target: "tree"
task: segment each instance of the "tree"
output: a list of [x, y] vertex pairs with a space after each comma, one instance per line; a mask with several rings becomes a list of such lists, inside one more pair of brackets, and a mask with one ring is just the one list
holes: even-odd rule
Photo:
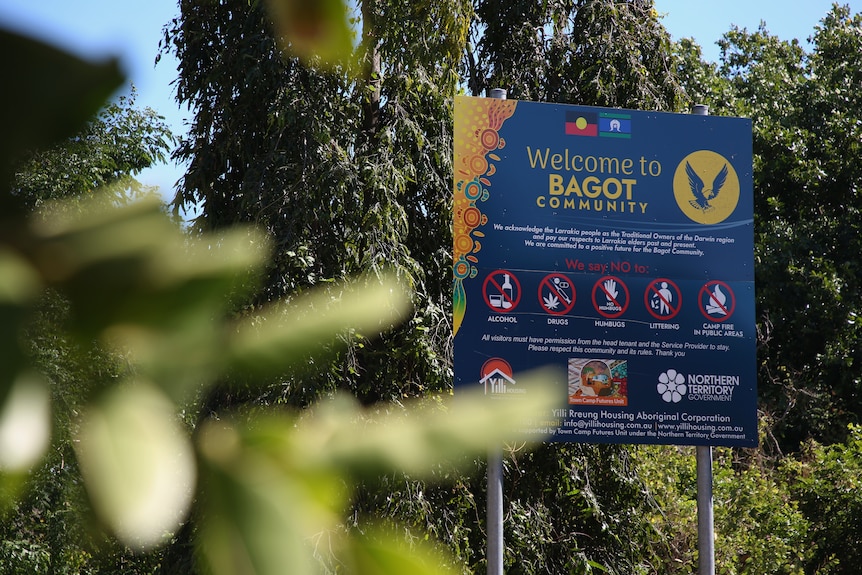
[[[451, 379], [448, 310], [450, 295], [450, 199], [451, 98], [456, 90], [471, 9], [463, 0], [432, 6], [376, 1], [361, 2], [361, 36], [354, 62], [323, 72], [281, 55], [269, 20], [260, 5], [237, 2], [204, 3], [186, 0], [167, 35], [181, 65], [177, 99], [194, 109], [195, 119], [176, 156], [190, 164], [173, 205], [175, 209], [200, 204], [202, 212], [196, 223], [200, 229], [217, 229], [234, 222], [259, 222], [279, 246], [259, 300], [263, 301], [362, 271], [392, 268], [415, 288], [415, 314], [406, 325], [374, 346], [353, 338], [347, 351], [320, 368], [317, 391], [302, 389], [295, 382], [283, 381], [281, 392], [301, 403], [319, 392], [346, 385], [365, 401], [398, 399], [428, 390], [446, 390]], [[474, 86], [481, 77], [505, 85], [521, 85], [521, 76], [512, 76], [501, 59], [516, 57], [518, 46], [504, 49], [502, 23], [538, 30], [555, 25], [554, 34], [540, 54], [542, 69], [527, 69], [521, 74], [544, 79], [549, 88], [517, 96], [579, 99], [582, 103], [673, 108], [676, 102], [673, 80], [668, 78], [669, 40], [649, 3], [578, 2], [516, 20], [490, 17], [498, 5], [480, 2], [474, 27], [487, 29], [480, 41], [482, 59], [468, 62]], [[613, 29], [622, 34], [610, 55], [599, 36]], [[577, 75], [567, 66], [584, 67]]]
[[488, 88], [507, 87], [510, 98], [588, 105], [673, 111], [678, 109], [680, 92], [672, 68], [670, 36], [661, 24], [653, 3], [648, 0], [617, 2], [610, 0], [569, 0], [551, 3], [528, 0], [481, 0], [476, 3], [476, 18], [471, 25], [471, 43], [465, 51], [465, 82], [473, 95], [482, 95]]
[[849, 425], [846, 442], [827, 445], [808, 440], [803, 446], [798, 459], [785, 462], [783, 472], [796, 480], [789, 483], [789, 492], [810, 522], [808, 538], [811, 542], [805, 566], [805, 573], [823, 573], [841, 575], [848, 575], [857, 571], [860, 559], [859, 551], [862, 503], [859, 497], [858, 479], [862, 464], [862, 429], [857, 425]]
[[[197, 162], [176, 203], [201, 200], [205, 209], [194, 238], [184, 235], [156, 203], [66, 207], [29, 219], [7, 161], [71, 133], [120, 82], [113, 67], [88, 64], [27, 41], [0, 33], [0, 45], [19, 56], [13, 105], [0, 106], [10, 136], [0, 146], [0, 442], [0, 509], [20, 506], [2, 533], [28, 536], [0, 543], [4, 569], [53, 572], [113, 569], [45, 534], [87, 537], [64, 517], [61, 500], [86, 505], [79, 483], [55, 482], [57, 466], [33, 467], [33, 454], [8, 441], [9, 412], [38, 420], [47, 410], [40, 394], [53, 382], [57, 406], [80, 405], [82, 416], [69, 426], [76, 450], [55, 446], [47, 457], [76, 479], [79, 463], [95, 517], [125, 545], [150, 546], [180, 524], [194, 497], [193, 517], [176, 537], [194, 540], [196, 565], [178, 544], [123, 569], [226, 573], [249, 568], [261, 573], [330, 571], [436, 573], [441, 562], [457, 573], [482, 570], [483, 465], [459, 450], [464, 445], [478, 452], [507, 435], [485, 436], [493, 421], [518, 415], [475, 410], [454, 419], [439, 414], [445, 397], [431, 397], [405, 420], [399, 401], [364, 409], [345, 397], [287, 416], [264, 408], [279, 399], [301, 406], [343, 384], [367, 402], [445, 388], [445, 321], [429, 336], [422, 321], [446, 306], [448, 283], [445, 204], [449, 183], [446, 87], [458, 56], [438, 68], [431, 52], [452, 40], [423, 33], [421, 21], [462, 32], [464, 22], [425, 6], [365, 2], [359, 58], [324, 71], [309, 66], [317, 56], [282, 59], [260, 6], [186, 2], [171, 38], [198, 51], [183, 61], [193, 82], [181, 86], [196, 103], [201, 125], [185, 145]], [[517, 76], [514, 92], [637, 106], [674, 107], [689, 97], [711, 104], [714, 112], [754, 115], [758, 173], [758, 272], [764, 406], [779, 424], [768, 428], [786, 449], [808, 434], [839, 435], [856, 399], [855, 267], [857, 162], [841, 162], [837, 151], [857, 152], [856, 95], [843, 80], [859, 72], [858, 19], [837, 6], [817, 29], [814, 54], [760, 32], [730, 31], [721, 65], [704, 65], [694, 43], [683, 43], [675, 60], [651, 53], [617, 61], [617, 72], [597, 65], [577, 82]], [[674, 545], [691, 535], [691, 459], [677, 450], [551, 444], [529, 453], [512, 444], [507, 458], [508, 556], [511, 572], [669, 572], [694, 562], [689, 549]], [[859, 458], [859, 430], [851, 426], [845, 447], [806, 443], [801, 457], [776, 464], [753, 453], [720, 452], [717, 484], [726, 501], [722, 552], [730, 569], [798, 573], [802, 568], [832, 573], [854, 572], [836, 541], [857, 541], [855, 478]], [[603, 17], [619, 17], [659, 50], [665, 37], [645, 2], [589, 3], [568, 14], [592, 31], [614, 28]], [[505, 45], [499, 58], [475, 59], [465, 48], [464, 64], [478, 90], [484, 76], [506, 77]], [[386, 266], [419, 290], [412, 298], [420, 312], [407, 312], [398, 284], [375, 281]], [[569, 24], [553, 34], [555, 46], [570, 46], [543, 71], [577, 59]], [[506, 24], [523, 19], [541, 39], [565, 13], [537, 26], [530, 3]], [[206, 407], [190, 435], [176, 412], [202, 400]], [[672, 77], [651, 81], [668, 62], [675, 63], [689, 95], [675, 95]], [[449, 557], [417, 553], [425, 536], [438, 536]], [[252, 245], [265, 243], [292, 248], [268, 264]], [[66, 383], [94, 382], [80, 404], [60, 387]], [[399, 333], [376, 340], [374, 334], [397, 323], [399, 312], [410, 322]], [[30, 75], [43, 72], [56, 85], [49, 99]], [[369, 270], [359, 283], [379, 295], [334, 280]], [[20, 493], [29, 468], [43, 488]], [[440, 368], [428, 385], [418, 367], [433, 362]], [[261, 223], [265, 234], [232, 227], [232, 221]], [[246, 384], [243, 409], [230, 394], [238, 383]], [[392, 15], [406, 24], [386, 31], [380, 23]], [[437, 462], [440, 457], [465, 464], [465, 472]], [[265, 269], [263, 288], [255, 291], [255, 270]], [[39, 299], [48, 289], [64, 293], [64, 299]], [[70, 329], [59, 338], [53, 327], [62, 320]], [[622, 69], [627, 81], [608, 83]], [[803, 405], [817, 417], [803, 422]]]
[[[99, 527], [90, 508], [73, 447], [78, 416], [94, 397], [129, 374], [123, 359], [102, 346], [83, 346], [65, 330], [71, 319], [69, 302], [58, 292], [52, 290], [43, 294], [21, 336], [31, 364], [44, 378], [50, 392], [52, 441], [41, 462], [32, 469], [25, 490], [0, 523], [0, 560], [4, 575], [53, 574], [85, 575], [98, 572], [102, 569], [132, 574], [151, 573], [161, 558], [158, 553], [148, 555], [134, 554], [126, 547], [111, 539], [107, 532]], [[76, 209], [82, 205], [76, 201], [69, 209]]]
[[[367, 16], [357, 61], [323, 73], [282, 55], [263, 6], [241, 2], [205, 3], [186, 1], [170, 33], [181, 66], [177, 97], [196, 111], [190, 134], [176, 154], [190, 163], [173, 206], [201, 204], [198, 228], [214, 230], [240, 221], [260, 224], [277, 245], [260, 301], [270, 300], [365, 271], [390, 269], [407, 280], [417, 293], [412, 320], [373, 346], [356, 336], [348, 338], [348, 348], [318, 370], [315, 387], [285, 378], [276, 391], [298, 405], [338, 387], [350, 388], [364, 401], [399, 399], [427, 390], [443, 390], [450, 379], [447, 345], [449, 326], [445, 313], [448, 255], [448, 197], [450, 118], [445, 96], [454, 90], [458, 40], [465, 8], [460, 2], [401, 8], [381, 2], [362, 3]], [[382, 58], [386, 72], [378, 74], [372, 64]], [[397, 27], [385, 25], [390, 17], [404, 24]], [[436, 31], [420, 41], [419, 37], [427, 28]]]
[[[19, 337], [24, 343], [23, 352], [35, 369], [44, 376], [54, 408], [52, 422], [53, 443], [41, 464], [34, 470], [26, 493], [2, 522], [0, 558], [5, 573], [91, 573], [102, 567], [123, 565], [126, 573], [150, 571], [159, 557], [136, 557], [89, 525], [92, 520], [78, 465], [72, 448], [76, 416], [99, 391], [127, 375], [123, 360], [102, 346], [80, 345], [65, 329], [71, 319], [70, 303], [57, 290], [47, 290], [41, 295]], [[107, 195], [107, 201], [122, 205], [144, 196], [149, 190], [134, 179], [134, 175], [166, 157], [173, 139], [167, 127], [153, 109], [136, 109], [134, 88], [129, 97], [122, 96], [108, 103], [75, 134], [45, 149], [32, 149], [19, 156], [9, 190], [31, 215], [44, 210], [46, 220], [57, 215], [50, 212], [63, 199], [62, 211], [79, 212], [96, 196]]]
[[97, 190], [111, 188], [116, 201], [125, 202], [151, 191], [133, 178], [142, 170], [166, 159], [174, 139], [163, 119], [152, 109], [136, 109], [135, 104], [136, 93], [133, 87], [130, 96], [122, 96], [106, 105], [95, 119], [89, 122], [81, 132], [48, 150], [31, 151], [19, 165], [13, 189], [14, 194], [21, 197], [30, 210], [35, 210], [48, 202], [63, 199], [83, 199], [93, 196]]
[[[202, 206], [197, 230], [217, 230], [241, 221], [260, 224], [277, 247], [261, 291], [248, 308], [283, 295], [288, 297], [356, 273], [391, 269], [414, 288], [413, 315], [401, 328], [373, 342], [350, 333], [346, 349], [310, 366], [303, 379], [287, 373], [271, 381], [269, 397], [254, 396], [257, 401], [302, 405], [337, 388], [347, 388], [365, 403], [449, 391], [451, 380], [451, 192], [452, 98], [464, 83], [476, 94], [491, 85], [509, 88], [511, 97], [549, 99], [586, 104], [676, 109], [678, 93], [670, 70], [670, 42], [650, 2], [583, 1], [551, 4], [538, 2], [399, 2], [367, 0], [357, 4], [355, 57], [335, 67], [322, 68], [279, 53], [275, 25], [260, 4], [231, 0], [208, 2], [183, 0], [180, 15], [167, 30], [167, 41], [179, 59], [178, 99], [195, 112], [190, 134], [176, 154], [190, 166], [174, 202], [174, 210], [193, 204]], [[607, 538], [607, 524], [593, 517], [624, 515], [641, 505], [634, 487], [622, 497], [605, 499], [576, 491], [586, 475], [607, 481], [608, 491], [637, 481], [626, 473], [626, 449], [606, 449], [599, 458], [591, 448], [556, 446], [543, 450], [533, 465], [572, 478], [552, 487], [526, 481], [519, 514], [524, 523], [548, 529], [539, 547], [513, 546], [509, 561], [532, 573], [544, 568], [526, 557], [541, 547], [562, 570], [580, 533], [601, 534], [612, 552], [585, 544], [578, 568], [593, 569], [595, 561], [606, 563], [612, 572], [629, 572], [640, 560], [625, 541], [645, 538], [645, 526], [632, 519], [617, 538]], [[445, 543], [468, 563], [462, 569], [482, 569], [482, 524], [475, 516], [481, 506], [483, 465], [478, 464], [473, 473], [455, 479], [459, 489], [436, 488], [400, 475], [384, 479], [383, 487], [368, 478], [354, 508], [352, 530], [363, 531], [375, 515], [416, 525], [421, 539], [423, 526], [443, 535]], [[231, 402], [227, 392], [206, 406], [224, 410]], [[590, 471], [574, 470], [561, 461], [589, 461]], [[523, 533], [509, 532], [507, 541], [521, 541]], [[403, 495], [394, 506], [391, 490]], [[511, 30], [523, 32], [513, 43]]]
[[765, 416], [773, 422], [772, 431], [780, 449], [794, 450], [809, 436], [828, 443], [845, 439], [847, 423], [857, 422], [860, 411], [859, 344], [862, 333], [858, 322], [860, 270], [855, 254], [860, 253], [859, 233], [860, 189], [859, 98], [852, 86], [862, 71], [858, 30], [862, 17], [836, 5], [825, 17], [812, 36], [813, 51], [808, 55], [797, 41], [783, 41], [769, 34], [764, 24], [755, 32], [733, 28], [720, 42], [722, 58], [717, 68], [699, 62], [699, 54], [686, 42], [680, 52], [685, 85], [691, 96], [711, 105], [713, 113], [752, 117], [754, 122], [755, 258], [759, 355], [759, 391]]

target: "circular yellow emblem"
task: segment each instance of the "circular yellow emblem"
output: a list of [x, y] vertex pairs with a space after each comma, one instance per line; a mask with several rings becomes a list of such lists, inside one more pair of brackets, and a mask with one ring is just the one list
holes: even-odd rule
[[732, 214], [736, 207], [740, 196], [740, 186], [738, 177], [731, 163], [718, 153], [706, 150], [700, 150], [692, 153], [685, 157], [676, 168], [673, 181], [673, 189], [676, 202], [684, 214], [693, 221], [703, 224], [715, 224], [723, 221]]

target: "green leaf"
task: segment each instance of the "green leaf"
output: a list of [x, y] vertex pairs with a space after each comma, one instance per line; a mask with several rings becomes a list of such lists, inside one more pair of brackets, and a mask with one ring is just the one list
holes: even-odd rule
[[123, 354], [176, 400], [186, 397], [193, 387], [210, 382], [224, 367], [224, 323], [230, 300], [255, 285], [252, 273], [263, 263], [268, 244], [261, 234], [238, 226], [224, 233], [190, 238], [165, 214], [157, 198], [150, 198], [117, 208], [101, 196], [83, 205], [83, 214], [49, 207], [47, 216], [37, 218], [33, 225], [37, 241], [33, 259], [40, 273], [68, 297], [74, 318], [72, 328], [83, 344], [97, 338]]
[[285, 50], [308, 63], [322, 62], [324, 66], [331, 67], [345, 63], [349, 58], [352, 51], [352, 36], [347, 17], [347, 8], [343, 0], [269, 0], [268, 5]]
[[202, 490], [207, 512], [206, 520], [202, 523], [199, 544], [203, 556], [214, 575], [234, 575], [238, 573], [253, 573], [257, 575], [278, 575], [285, 573], [300, 575], [315, 573], [310, 538], [317, 533], [334, 527], [340, 519], [346, 501], [344, 487], [336, 475], [318, 470], [297, 468], [284, 439], [290, 434], [290, 422], [268, 419], [244, 429], [213, 421], [207, 422], [200, 431], [200, 451], [203, 457], [202, 475]]
[[38, 462], [46, 450], [50, 441], [51, 420], [50, 405], [50, 396], [47, 383], [38, 375], [29, 372], [20, 375], [14, 383], [4, 404], [0, 408], [0, 472], [10, 472], [14, 473], [26, 471]]
[[296, 457], [306, 465], [317, 465], [359, 474], [373, 475], [389, 469], [398, 469], [417, 476], [428, 474], [437, 464], [457, 461], [466, 453], [486, 453], [489, 448], [511, 441], [542, 441], [542, 436], [525, 436], [518, 431], [530, 420], [545, 416], [555, 404], [560, 391], [565, 389], [565, 378], [551, 370], [527, 374], [519, 374], [519, 381], [529, 392], [512, 401], [496, 401], [480, 392], [461, 392], [443, 401], [411, 402], [407, 411], [395, 408], [388, 412], [365, 411], [352, 397], [340, 396], [334, 401], [324, 402], [298, 424], [292, 440]]
[[301, 367], [313, 353], [318, 352], [348, 330], [353, 330], [365, 335], [375, 335], [392, 328], [405, 318], [410, 310], [409, 294], [398, 281], [386, 276], [380, 278], [368, 277], [327, 288], [316, 289], [296, 298], [288, 305], [276, 304], [264, 314], [242, 322], [229, 342], [229, 361], [233, 368], [243, 372], [262, 375], [276, 373], [286, 368]]
[[5, 58], [0, 74], [4, 88], [0, 93], [0, 123], [3, 127], [3, 137], [0, 141], [0, 184], [3, 194], [0, 198], [0, 207], [9, 201], [5, 188], [10, 162], [20, 157], [22, 152], [45, 147], [63, 138], [70, 136], [96, 114], [105, 101], [121, 84], [123, 79], [116, 61], [112, 60], [102, 63], [90, 63], [35, 40], [0, 29], [0, 52], [14, 57]]
[[28, 262], [10, 250], [0, 247], [0, 305], [11, 304], [15, 305], [28, 304], [34, 301], [38, 296], [42, 287], [42, 283], [38, 274]]
[[0, 327], [0, 400], [1, 410], [10, 388], [26, 364], [26, 359], [21, 348], [21, 330], [31, 306], [40, 293], [42, 285], [37, 273], [29, 263], [12, 251], [0, 246]]
[[401, 542], [397, 534], [385, 531], [375, 533], [363, 534], [350, 538], [346, 548], [338, 554], [337, 560], [345, 565], [345, 573], [353, 575], [394, 575], [398, 574], [423, 575], [453, 575], [455, 570], [446, 566], [444, 557], [428, 545], [417, 542], [409, 546]]
[[196, 468], [194, 452], [186, 431], [180, 424], [172, 403], [153, 385], [145, 381], [137, 380], [111, 389], [96, 403], [90, 406], [81, 418], [75, 449], [94, 509], [124, 544], [137, 549], [144, 549], [164, 541], [165, 536], [176, 530], [184, 519], [192, 500], [196, 478]]
[[203, 463], [202, 492], [209, 514], [203, 522], [199, 546], [214, 574], [254, 573], [264, 575], [313, 573], [318, 560], [327, 560], [329, 544], [320, 544], [320, 540], [335, 539], [335, 560], [346, 565], [349, 573], [366, 574], [439, 573], [440, 558], [419, 549], [406, 550], [384, 541], [392, 537], [353, 539], [334, 535], [342, 526], [350, 475], [387, 473], [395, 468], [416, 475], [427, 474], [442, 465], [465, 464], [464, 454], [485, 453], [489, 445], [517, 437], [517, 422], [551, 408], [555, 395], [542, 392], [535, 384], [527, 395], [515, 401], [496, 401], [483, 395], [421, 406], [411, 405], [402, 413], [383, 414], [360, 408], [357, 402], [345, 397], [319, 405], [315, 412], [297, 419], [257, 415], [249, 422], [208, 421], [200, 430], [200, 451]]

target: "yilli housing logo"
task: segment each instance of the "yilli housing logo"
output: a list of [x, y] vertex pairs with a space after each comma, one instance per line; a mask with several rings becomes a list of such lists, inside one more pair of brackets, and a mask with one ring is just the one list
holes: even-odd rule
[[516, 382], [513, 376], [513, 371], [510, 365], [506, 360], [499, 358], [491, 358], [484, 363], [481, 369], [479, 382], [484, 388], [485, 395], [499, 395], [518, 394], [525, 393], [524, 389], [516, 387]]

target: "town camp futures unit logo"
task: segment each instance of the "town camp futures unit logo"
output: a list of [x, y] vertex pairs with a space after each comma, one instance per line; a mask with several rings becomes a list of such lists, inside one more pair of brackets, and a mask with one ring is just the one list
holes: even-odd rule
[[740, 194], [740, 186], [738, 177], [731, 163], [718, 153], [701, 149], [686, 156], [677, 167], [673, 181], [674, 196], [679, 207], [688, 218], [700, 224], [714, 224], [722, 222], [730, 216], [736, 208]]

